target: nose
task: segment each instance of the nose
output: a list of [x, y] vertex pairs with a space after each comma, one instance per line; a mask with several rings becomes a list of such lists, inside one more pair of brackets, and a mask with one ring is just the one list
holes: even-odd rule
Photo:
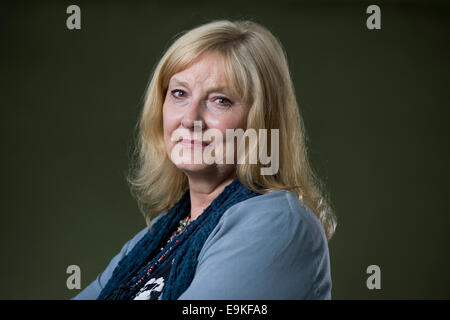
[[[193, 100], [186, 110], [183, 116], [181, 123], [182, 126], [187, 129], [194, 130], [194, 126], [198, 126], [203, 130], [205, 129], [205, 123], [203, 119], [203, 111], [202, 113], [203, 108], [202, 101], [198, 99], [197, 100]], [[201, 123], [201, 127], [199, 126], [200, 122]]]

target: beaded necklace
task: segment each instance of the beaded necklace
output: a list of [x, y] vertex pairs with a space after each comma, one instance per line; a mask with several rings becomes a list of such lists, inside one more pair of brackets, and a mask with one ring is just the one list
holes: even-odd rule
[[[151, 259], [147, 266], [146, 265], [147, 270], [146, 275], [138, 279], [138, 275], [133, 278], [132, 280], [133, 284], [129, 288], [133, 288], [142, 283], [145, 279], [154, 269], [157, 265], [159, 265], [162, 260], [166, 257], [168, 253], [172, 250], [173, 246], [170, 246], [160, 257], [153, 265], [150, 265]], [[187, 217], [181, 220], [180, 219], [179, 225], [176, 230], [172, 233], [171, 237], [167, 240], [166, 244], [160, 248], [160, 252], [163, 251], [166, 246], [171, 243], [174, 238], [179, 235], [184, 231], [191, 221], [190, 219], [190, 215], [187, 216]], [[178, 238], [177, 240], [174, 242], [178, 242]]]
[[[147, 232], [141, 240], [133, 247], [131, 251], [120, 260], [113, 272], [111, 277], [98, 296], [97, 300], [123, 300], [132, 299], [136, 294], [138, 286], [131, 288], [134, 280], [144, 277], [144, 281], [147, 277], [145, 265], [150, 263], [148, 259], [155, 250], [158, 254], [150, 262], [155, 262], [164, 254], [165, 256], [157, 268], [150, 269], [154, 273], [166, 264], [172, 263], [171, 271], [164, 287], [161, 300], [175, 300], [187, 289], [194, 277], [199, 255], [206, 240], [218, 223], [224, 213], [235, 204], [260, 195], [261, 193], [250, 190], [240, 183], [239, 179], [235, 178], [232, 183], [226, 186], [222, 192], [212, 202], [197, 219], [193, 220], [186, 228], [167, 245], [168, 250], [160, 250], [161, 245], [169, 235], [166, 231], [176, 229], [182, 218], [188, 212], [190, 204], [189, 191], [188, 189], [177, 203], [170, 209], [168, 213], [155, 223], [154, 227], [155, 233]], [[134, 275], [129, 281], [127, 279], [129, 275]]]
[[[173, 232], [173, 233], [166, 243], [166, 245], [170, 243], [173, 239], [176, 236], [182, 233], [190, 222], [191, 222], [190, 217], [190, 215], [187, 216], [187, 217], [181, 220], [180, 221], [179, 225], [176, 231]], [[160, 248], [160, 250], [161, 252], [164, 248], [164, 246]]]

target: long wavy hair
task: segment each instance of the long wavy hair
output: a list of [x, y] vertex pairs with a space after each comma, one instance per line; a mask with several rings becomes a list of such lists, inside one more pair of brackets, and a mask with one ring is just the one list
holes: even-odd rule
[[[279, 129], [279, 171], [273, 175], [260, 175], [261, 163], [252, 164], [247, 161], [243, 164], [236, 164], [236, 175], [247, 188], [260, 193], [264, 193], [279, 189], [294, 191], [302, 203], [307, 205], [322, 223], [327, 239], [331, 239], [337, 225], [337, 221], [321, 182], [314, 173], [308, 161], [304, 126], [299, 110], [285, 52], [277, 38], [266, 28], [252, 21], [236, 21], [220, 20], [201, 25], [189, 31], [180, 33], [164, 54], [154, 69], [145, 96], [140, 118], [135, 128], [138, 133], [127, 179], [133, 195], [136, 199], [140, 210], [144, 214], [148, 227], [153, 218], [171, 208], [188, 188], [188, 180], [186, 175], [174, 165], [166, 151], [163, 136], [162, 108], [170, 79], [173, 75], [185, 69], [199, 56], [204, 53], [220, 53], [224, 59], [226, 77], [232, 90], [250, 106], [247, 122], [247, 128], [260, 129]], [[251, 148], [246, 148], [245, 159], [249, 159], [249, 154]], [[267, 148], [271, 149], [269, 135]]]

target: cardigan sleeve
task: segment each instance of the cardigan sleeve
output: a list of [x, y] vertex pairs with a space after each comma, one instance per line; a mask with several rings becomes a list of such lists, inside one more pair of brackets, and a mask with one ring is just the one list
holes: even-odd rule
[[233, 206], [226, 211], [215, 228], [206, 241], [199, 255], [195, 276], [189, 287], [178, 299], [183, 300], [212, 299], [217, 300], [258, 300], [331, 299], [331, 281], [329, 256], [327, 240], [320, 222], [310, 209], [303, 205], [291, 191], [277, 190], [263, 196], [258, 196]]
[[[105, 270], [98, 275], [91, 283], [78, 294], [70, 300], [95, 300], [98, 296], [111, 277], [115, 268], [118, 264], [121, 259], [127, 255], [142, 237], [150, 230], [146, 227], [139, 232], [131, 239], [126, 242], [122, 247], [119, 253], [114, 256], [107, 266]], [[152, 226], [164, 213], [156, 217], [151, 223]]]

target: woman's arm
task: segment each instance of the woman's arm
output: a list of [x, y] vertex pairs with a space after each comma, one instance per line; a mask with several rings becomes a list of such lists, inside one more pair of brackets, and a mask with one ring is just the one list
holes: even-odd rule
[[[98, 296], [111, 277], [114, 270], [121, 259], [128, 254], [140, 239], [150, 230], [146, 227], [139, 232], [131, 239], [125, 243], [120, 251], [110, 262], [104, 271], [98, 275], [96, 279], [90, 283], [90, 284], [71, 300], [95, 300]], [[151, 223], [152, 226], [160, 217], [164, 215], [164, 213], [155, 218]]]
[[190, 286], [179, 298], [183, 300], [210, 299], [274, 299], [331, 299], [331, 279], [328, 246], [325, 234], [318, 219], [308, 208], [303, 207], [293, 193], [279, 190], [240, 203], [227, 210], [205, 243], [200, 254], [195, 276]]

